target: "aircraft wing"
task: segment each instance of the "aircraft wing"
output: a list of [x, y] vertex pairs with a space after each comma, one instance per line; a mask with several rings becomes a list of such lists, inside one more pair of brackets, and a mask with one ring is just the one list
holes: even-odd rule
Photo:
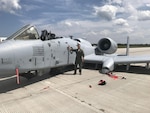
[[88, 55], [84, 57], [84, 62], [87, 63], [103, 63], [104, 56], [92, 54]]
[[150, 56], [126, 56], [110, 55], [98, 55], [92, 54], [85, 57], [85, 63], [101, 63], [102, 65], [102, 73], [107, 73], [114, 70], [114, 65], [117, 64], [124, 64], [139, 63], [149, 63], [150, 61]]
[[137, 63], [146, 63], [150, 62], [150, 56], [117, 56], [112, 59], [114, 59], [114, 63], [117, 64], [124, 64]]
[[106, 55], [102, 56], [104, 55], [98, 55], [93, 54], [85, 56], [85, 62], [92, 63], [104, 63], [105, 61], [106, 60], [110, 58], [111, 59], [113, 59], [114, 63], [117, 64], [122, 64], [137, 63], [145, 63], [150, 62], [150, 56], [124, 56], [112, 55], [108, 55], [104, 56]]

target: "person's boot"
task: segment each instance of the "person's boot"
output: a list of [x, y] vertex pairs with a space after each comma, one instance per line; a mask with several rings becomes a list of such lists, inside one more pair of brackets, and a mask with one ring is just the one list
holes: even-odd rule
[[82, 74], [80, 70], [79, 72], [80, 76]]
[[75, 70], [73, 75], [76, 75], [76, 71]]

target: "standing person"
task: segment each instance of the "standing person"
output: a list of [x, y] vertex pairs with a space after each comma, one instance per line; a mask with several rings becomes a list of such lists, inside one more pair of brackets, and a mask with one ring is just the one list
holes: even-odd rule
[[82, 64], [84, 60], [84, 52], [81, 48], [79, 42], [77, 45], [77, 49], [70, 49], [71, 51], [76, 52], [75, 65], [74, 70], [74, 74], [75, 76], [77, 69], [78, 64], [79, 66], [79, 73], [81, 76], [82, 72]]

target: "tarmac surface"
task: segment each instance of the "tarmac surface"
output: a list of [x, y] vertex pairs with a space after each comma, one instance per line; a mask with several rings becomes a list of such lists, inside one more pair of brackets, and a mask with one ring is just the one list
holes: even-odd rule
[[[144, 68], [145, 64], [137, 64], [131, 66], [129, 71], [127, 73], [124, 66], [119, 67], [114, 73], [118, 78], [111, 78], [104, 74], [100, 74], [98, 70], [84, 69], [82, 75], [76, 74], [78, 75], [73, 75], [73, 71], [71, 71], [51, 77], [49, 75], [45, 75], [41, 77], [37, 77], [30, 80], [21, 77], [21, 81], [20, 85], [17, 85], [15, 76], [6, 78], [0, 78], [0, 113], [150, 113], [150, 70]], [[135, 48], [130, 50], [130, 54], [137, 55], [135, 54], [141, 55], [150, 54], [150, 48]], [[106, 85], [102, 86], [98, 85], [99, 80], [106, 80]], [[120, 49], [116, 52], [120, 53], [124, 53], [124, 49]], [[122, 79], [123, 76], [127, 79]]]

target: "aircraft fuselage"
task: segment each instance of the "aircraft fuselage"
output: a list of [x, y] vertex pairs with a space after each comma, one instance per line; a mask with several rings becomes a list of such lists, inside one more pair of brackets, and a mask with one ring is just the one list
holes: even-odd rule
[[[70, 46], [74, 48], [76, 48], [76, 46], [77, 42], [69, 38], [62, 38], [58, 39], [48, 40], [43, 41], [39, 39], [40, 40], [8, 40], [0, 44], [0, 52], [1, 50], [0, 59], [0, 75], [12, 75], [16, 74], [16, 68], [20, 69], [19, 70], [19, 73], [22, 73], [34, 70], [50, 69], [50, 68], [62, 66], [67, 65], [74, 64], [75, 56], [77, 54], [73, 53], [70, 53], [70, 52], [67, 47]], [[94, 48], [87, 46], [89, 47], [88, 52], [86, 49], [85, 54], [90, 54], [95, 51], [92, 49]], [[81, 44], [84, 50], [85, 46]]]

